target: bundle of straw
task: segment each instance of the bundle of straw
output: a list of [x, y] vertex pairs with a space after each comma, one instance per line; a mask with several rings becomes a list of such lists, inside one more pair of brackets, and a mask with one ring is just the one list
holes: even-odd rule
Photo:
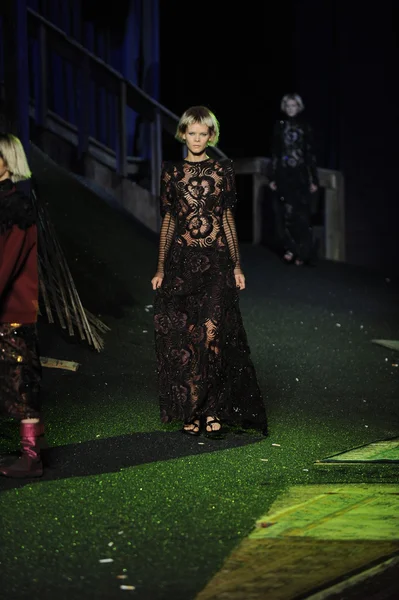
[[73, 336], [77, 330], [81, 340], [85, 340], [99, 352], [104, 348], [104, 342], [101, 335], [111, 329], [83, 307], [66, 259], [57, 237], [54, 227], [45, 205], [40, 200], [33, 184], [31, 190], [32, 199], [37, 213], [39, 269], [39, 282], [40, 296], [49, 323], [55, 323], [54, 313], [57, 317], [60, 326], [68, 331], [69, 335]]

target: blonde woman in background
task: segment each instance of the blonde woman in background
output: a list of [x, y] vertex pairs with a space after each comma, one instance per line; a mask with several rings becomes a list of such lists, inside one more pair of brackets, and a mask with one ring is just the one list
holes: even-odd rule
[[283, 260], [288, 263], [294, 263], [298, 266], [310, 263], [313, 257], [314, 244], [311, 223], [311, 197], [319, 188], [316, 159], [314, 151], [312, 130], [308, 123], [301, 117], [304, 106], [302, 99], [298, 94], [286, 94], [281, 101], [281, 110], [284, 114], [283, 118], [277, 121], [274, 128], [272, 147], [272, 158], [269, 168], [269, 180], [272, 191], [277, 194], [282, 213], [282, 228]]

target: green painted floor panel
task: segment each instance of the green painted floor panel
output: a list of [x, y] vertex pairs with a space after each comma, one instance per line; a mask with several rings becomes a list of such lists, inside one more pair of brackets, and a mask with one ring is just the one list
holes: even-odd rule
[[399, 486], [377, 485], [345, 485], [341, 486], [321, 485], [292, 487], [274, 503], [269, 512], [257, 521], [254, 531], [232, 552], [219, 571], [198, 596], [195, 600], [264, 600], [291, 600], [302, 598], [343, 581], [348, 581], [352, 577], [399, 554]]
[[371, 443], [336, 454], [318, 461], [314, 464], [339, 463], [386, 462], [399, 462], [399, 436], [388, 440], [382, 440]]

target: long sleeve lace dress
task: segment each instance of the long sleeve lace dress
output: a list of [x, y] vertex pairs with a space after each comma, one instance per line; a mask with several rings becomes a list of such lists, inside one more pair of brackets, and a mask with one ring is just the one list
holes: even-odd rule
[[157, 271], [164, 277], [162, 285], [156, 292], [154, 310], [155, 344], [158, 366], [161, 420], [166, 423], [176, 419], [187, 423], [204, 416], [215, 416], [229, 424], [266, 430], [267, 422], [264, 404], [252, 361], [239, 306], [239, 300], [234, 273], [241, 273], [240, 256], [234, 217], [234, 209], [236, 204], [235, 177], [231, 160], [207, 159], [199, 162], [180, 161], [175, 163], [164, 163], [161, 178], [161, 212], [163, 219], [160, 235], [159, 259]]

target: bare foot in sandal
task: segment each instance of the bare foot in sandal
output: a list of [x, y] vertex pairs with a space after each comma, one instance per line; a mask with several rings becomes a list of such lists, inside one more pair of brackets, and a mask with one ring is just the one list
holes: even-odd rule
[[200, 434], [200, 421], [197, 419], [192, 422], [193, 423], [184, 424], [183, 427], [182, 432], [188, 435], [197, 436]]
[[206, 437], [222, 439], [220, 438], [224, 437], [222, 430], [222, 425], [217, 417], [207, 416], [206, 421], [205, 433]]

